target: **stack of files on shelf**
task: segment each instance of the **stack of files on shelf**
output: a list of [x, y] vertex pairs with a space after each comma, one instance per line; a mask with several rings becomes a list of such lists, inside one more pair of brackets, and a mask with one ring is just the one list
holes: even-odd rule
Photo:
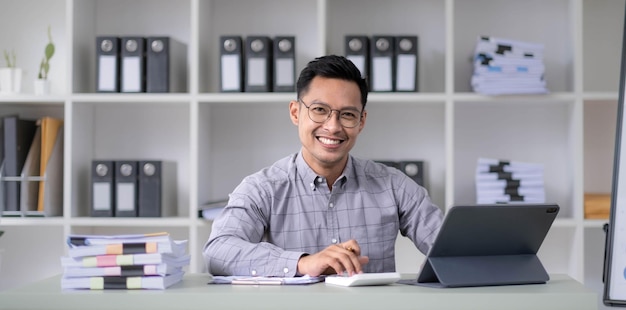
[[70, 235], [67, 240], [68, 246], [68, 256], [60, 258], [64, 270], [61, 283], [62, 289], [87, 289], [91, 290], [114, 289], [165, 289], [181, 281], [184, 274], [183, 268], [189, 264], [191, 258], [187, 253], [187, 240], [172, 240], [167, 232], [149, 234], [125, 235]]
[[542, 164], [504, 161], [495, 159], [479, 158], [476, 170], [476, 194], [477, 204], [518, 203], [545, 203], [544, 168]]
[[547, 93], [545, 77], [545, 66], [543, 62], [543, 54], [544, 46], [540, 44], [490, 37], [480, 37], [475, 48], [474, 59], [474, 72], [471, 79], [471, 84], [474, 91], [478, 93], [489, 95], [522, 94], [532, 94]]
[[25, 119], [17, 115], [9, 115], [0, 118], [0, 152], [0, 161], [2, 165], [0, 172], [0, 208], [3, 216], [62, 216], [63, 174], [63, 120], [47, 116], [37, 119]]

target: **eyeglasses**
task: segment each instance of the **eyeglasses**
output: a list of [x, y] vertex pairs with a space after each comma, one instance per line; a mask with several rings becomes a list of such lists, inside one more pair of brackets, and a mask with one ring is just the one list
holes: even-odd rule
[[359, 125], [362, 117], [362, 112], [355, 108], [348, 108], [340, 110], [331, 109], [328, 105], [320, 103], [314, 103], [308, 106], [305, 102], [300, 99], [298, 99], [308, 110], [308, 114], [310, 119], [314, 122], [319, 123], [324, 123], [329, 120], [331, 116], [333, 111], [337, 111], [339, 119], [340, 124], [345, 128], [353, 128]]

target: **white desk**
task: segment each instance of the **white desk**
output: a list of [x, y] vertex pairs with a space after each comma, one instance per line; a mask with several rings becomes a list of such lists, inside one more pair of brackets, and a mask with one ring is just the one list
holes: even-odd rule
[[[187, 274], [183, 281], [163, 291], [143, 290], [114, 290], [92, 291], [61, 290], [59, 275], [21, 288], [0, 292], [0, 309], [90, 309], [139, 309], [143, 310], [166, 309], [273, 309], [313, 309], [317, 310], [344, 309], [505, 309], [551, 309], [583, 310], [597, 309], [599, 295], [587, 289], [580, 283], [564, 275], [552, 275], [548, 284], [466, 288], [454, 288], [440, 289], [398, 284], [372, 287], [336, 287], [322, 283], [298, 286], [206, 285], [211, 276], [204, 274]], [[415, 275], [403, 275], [404, 278], [415, 278]]]

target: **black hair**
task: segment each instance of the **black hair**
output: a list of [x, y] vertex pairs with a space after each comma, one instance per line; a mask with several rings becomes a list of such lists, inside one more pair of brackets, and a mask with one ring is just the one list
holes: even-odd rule
[[362, 108], [365, 108], [368, 92], [368, 88], [366, 80], [362, 78], [359, 69], [355, 66], [353, 62], [343, 56], [331, 55], [327, 55], [316, 58], [308, 63], [306, 67], [301, 72], [297, 82], [297, 95], [300, 100], [302, 94], [307, 92], [310, 84], [314, 77], [319, 76], [327, 78], [335, 78], [354, 82], [358, 85], [361, 95]]

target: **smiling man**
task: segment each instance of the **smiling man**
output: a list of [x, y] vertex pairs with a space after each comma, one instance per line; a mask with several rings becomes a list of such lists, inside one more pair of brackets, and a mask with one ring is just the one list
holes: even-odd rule
[[203, 253], [209, 272], [215, 275], [240, 275], [289, 277], [307, 274], [313, 276], [338, 273], [395, 272], [395, 241], [399, 232], [410, 239], [422, 253], [427, 254], [442, 223], [442, 211], [432, 203], [426, 190], [397, 169], [369, 160], [355, 158], [349, 154], [366, 123], [367, 84], [354, 64], [344, 57], [331, 55], [314, 59], [302, 70], [297, 83], [297, 99], [289, 103], [290, 118], [297, 127], [302, 146], [301, 150], [248, 177], [231, 193], [227, 206], [213, 224], [212, 231]]

